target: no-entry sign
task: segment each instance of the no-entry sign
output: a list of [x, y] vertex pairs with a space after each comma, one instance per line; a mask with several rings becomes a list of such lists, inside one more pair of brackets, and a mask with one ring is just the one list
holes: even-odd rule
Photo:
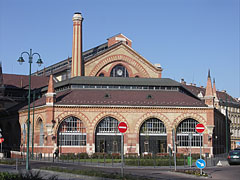
[[119, 132], [124, 133], [127, 131], [127, 124], [124, 122], [120, 122], [118, 126], [118, 128]]
[[204, 125], [202, 124], [197, 124], [195, 128], [198, 133], [203, 133], [205, 129]]

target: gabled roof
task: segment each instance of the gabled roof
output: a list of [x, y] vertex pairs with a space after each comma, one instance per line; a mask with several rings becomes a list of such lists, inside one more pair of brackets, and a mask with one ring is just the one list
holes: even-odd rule
[[[8, 74], [3, 74], [3, 83], [5, 87], [10, 88], [15, 88], [28, 89], [29, 87], [29, 77], [28, 75], [24, 75]], [[44, 87], [48, 85], [48, 80], [49, 78], [45, 76], [31, 76], [31, 89], [36, 89]]]
[[[231, 103], [235, 105], [240, 106], [240, 102], [239, 102], [227, 93], [228, 92], [222, 91], [217, 91], [217, 96], [220, 101], [222, 101], [219, 103], [225, 103], [227, 99], [228, 104], [232, 104]], [[201, 92], [204, 98], [205, 94], [206, 88], [202, 87], [198, 87], [191, 85], [183, 85], [183, 86], [195, 95], [198, 96], [199, 93]]]

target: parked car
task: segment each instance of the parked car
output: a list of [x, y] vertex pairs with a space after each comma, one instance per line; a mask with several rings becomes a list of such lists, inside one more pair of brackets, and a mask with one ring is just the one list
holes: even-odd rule
[[232, 150], [234, 151], [230, 151], [227, 159], [229, 164], [231, 165], [236, 164], [240, 164], [240, 150]]

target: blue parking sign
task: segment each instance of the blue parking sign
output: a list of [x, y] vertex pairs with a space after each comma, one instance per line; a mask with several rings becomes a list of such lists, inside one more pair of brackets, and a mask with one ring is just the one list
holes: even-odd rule
[[196, 166], [200, 169], [201, 169], [205, 168], [206, 164], [206, 162], [202, 159], [198, 159], [196, 162]]

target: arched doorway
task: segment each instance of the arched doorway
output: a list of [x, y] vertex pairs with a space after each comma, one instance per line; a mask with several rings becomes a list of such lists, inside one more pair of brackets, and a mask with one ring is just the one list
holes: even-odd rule
[[200, 134], [196, 132], [195, 128], [198, 123], [199, 125], [199, 122], [191, 118], [189, 118], [184, 120], [178, 125], [177, 130], [177, 141], [178, 147], [189, 147], [190, 145], [190, 141], [189, 136], [191, 139], [191, 146], [200, 146]]
[[121, 135], [118, 130], [118, 127], [119, 121], [112, 117], [105, 117], [105, 118], [101, 120], [97, 126], [95, 133], [95, 152], [108, 153], [120, 153], [121, 151], [121, 145], [120, 147], [121, 139]]
[[150, 153], [154, 154], [159, 153], [163, 153], [167, 152], [167, 137], [166, 130], [165, 126], [162, 121], [156, 118], [150, 118], [143, 123], [140, 129], [140, 135], [139, 139], [140, 143], [140, 154], [145, 153]]
[[59, 126], [57, 138], [57, 143], [60, 148], [64, 146], [86, 146], [86, 129], [82, 121], [76, 117], [72, 116], [71, 116], [64, 119]]

